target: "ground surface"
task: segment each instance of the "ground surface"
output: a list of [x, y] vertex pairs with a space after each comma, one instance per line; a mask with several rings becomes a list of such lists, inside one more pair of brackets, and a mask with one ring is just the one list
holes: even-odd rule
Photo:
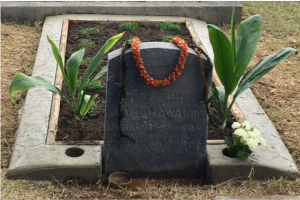
[[[18, 111], [23, 103], [23, 97], [15, 104], [11, 102], [8, 95], [9, 87], [13, 75], [17, 72], [31, 73], [41, 32], [40, 22], [31, 23], [2, 21], [1, 28], [1, 128], [1, 190], [2, 188], [1, 199], [96, 199], [129, 198], [136, 199], [140, 198], [149, 199], [210, 199], [214, 196], [221, 195], [235, 196], [242, 195], [254, 196], [263, 195], [281, 195], [285, 194], [292, 195], [300, 195], [300, 178], [295, 181], [282, 180], [257, 181], [250, 178], [246, 181], [239, 181], [231, 180], [217, 185], [205, 186], [184, 184], [175, 181], [167, 183], [149, 180], [130, 188], [119, 189], [108, 187], [99, 183], [83, 183], [79, 180], [71, 180], [65, 183], [58, 182], [54, 184], [46, 183], [36, 183], [20, 180], [7, 180], [4, 176], [7, 170], [15, 138], [18, 121], [17, 122]], [[292, 57], [277, 67], [255, 84], [252, 89], [260, 103], [274, 124], [280, 135], [300, 169], [300, 138], [299, 134], [300, 118], [300, 55]], [[276, 52], [288, 46], [300, 49], [300, 31], [299, 27], [300, 11], [300, 2], [243, 2], [243, 20], [259, 12], [263, 18], [263, 33], [256, 53], [250, 67], [266, 56]], [[229, 34], [228, 27], [221, 28]]]

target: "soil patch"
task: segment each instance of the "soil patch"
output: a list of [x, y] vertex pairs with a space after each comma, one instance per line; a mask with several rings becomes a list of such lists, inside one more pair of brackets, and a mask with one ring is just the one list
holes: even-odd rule
[[[94, 42], [93, 47], [86, 47], [84, 58], [94, 57], [106, 41], [112, 36], [123, 32], [119, 26], [122, 22], [104, 21], [99, 22], [75, 21], [70, 21], [69, 24], [68, 35], [65, 60], [69, 59], [70, 56], [81, 48], [79, 44], [84, 39]], [[190, 34], [184, 23], [179, 23], [181, 30], [179, 31], [165, 31], [156, 26], [157, 22], [139, 22], [137, 30], [127, 30], [123, 36], [115, 45], [111, 50], [112, 51], [121, 48], [124, 42], [133, 37], [139, 37], [142, 42], [147, 42], [162, 41], [163, 36], [178, 36], [186, 41], [189, 46], [193, 44], [192, 36]], [[97, 105], [95, 108], [95, 114], [91, 119], [90, 117], [85, 119], [86, 134], [83, 140], [88, 141], [103, 140], [104, 134], [105, 103], [106, 96], [106, 74], [100, 79], [104, 88], [99, 90], [92, 90], [87, 93], [91, 95], [100, 94], [96, 101]], [[74, 141], [81, 140], [80, 135], [77, 131], [76, 121], [72, 113], [65, 102], [61, 102], [58, 126], [58, 130], [56, 136], [56, 141]], [[223, 139], [217, 129], [210, 124], [208, 134], [208, 139]], [[99, 27], [102, 32], [100, 34], [82, 35], [81, 30], [93, 27]], [[230, 131], [230, 125], [234, 120], [234, 116], [229, 116], [228, 126], [226, 132]], [[80, 70], [79, 77], [82, 76], [87, 66], [81, 65]], [[99, 70], [107, 64], [107, 54], [106, 54]], [[214, 120], [218, 122], [217, 115], [213, 114]], [[212, 107], [212, 112], [216, 114], [216, 109]], [[63, 86], [63, 93], [67, 90]]]

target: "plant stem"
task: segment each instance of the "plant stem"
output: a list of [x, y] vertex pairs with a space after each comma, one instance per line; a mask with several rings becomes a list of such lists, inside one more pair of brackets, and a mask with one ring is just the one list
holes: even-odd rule
[[77, 123], [77, 125], [78, 131], [81, 136], [81, 139], [83, 139], [85, 135], [84, 132], [84, 120], [80, 118], [81, 119], [76, 119]]

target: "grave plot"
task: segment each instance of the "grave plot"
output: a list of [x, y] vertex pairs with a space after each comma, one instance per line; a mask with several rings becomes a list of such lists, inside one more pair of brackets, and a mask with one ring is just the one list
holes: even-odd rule
[[[139, 21], [133, 22], [109, 21], [93, 21], [71, 20], [64, 20], [63, 29], [67, 36], [62, 39], [62, 45], [64, 48], [66, 53], [65, 58], [66, 60], [70, 58], [71, 54], [80, 49], [83, 41], [86, 42], [90, 42], [91, 46], [86, 46], [84, 61], [79, 72], [79, 78], [83, 74], [92, 58], [111, 35], [115, 35], [121, 32], [126, 31], [122, 38], [116, 44], [111, 50], [115, 50], [122, 47], [123, 43], [129, 39], [138, 36], [141, 41], [150, 42], [164, 41], [171, 40], [172, 37], [177, 36], [185, 40], [188, 45], [190, 46], [194, 44], [198, 37], [193, 29], [191, 23], [183, 21], [177, 21], [176, 23], [172, 23], [174, 30], [163, 30], [162, 28], [168, 29], [167, 24], [164, 24], [160, 21]], [[94, 89], [90, 90], [90, 94], [99, 94], [97, 101], [97, 105], [93, 107], [93, 111], [92, 116], [87, 118], [86, 123], [86, 134], [84, 138], [80, 138], [80, 134], [76, 134], [76, 122], [66, 102], [56, 103], [54, 104], [52, 113], [59, 112], [60, 121], [58, 118], [53, 118], [54, 114], [50, 115], [51, 126], [48, 137], [48, 143], [75, 144], [73, 143], [88, 144], [100, 143], [103, 144], [104, 132], [105, 100], [106, 93], [105, 88], [102, 89]], [[208, 140], [214, 139], [210, 142], [216, 142], [216, 139], [220, 139], [223, 144], [222, 138], [218, 130], [209, 123], [208, 132]], [[231, 115], [227, 124], [226, 134], [231, 134], [231, 125], [235, 118]], [[59, 76], [56, 81], [60, 87], [62, 86], [63, 91], [67, 91], [66, 86], [61, 83], [63, 77]], [[100, 80], [104, 88], [106, 84], [106, 73]], [[106, 62], [107, 64], [107, 56], [105, 56], [104, 63], [99, 68], [103, 67]], [[239, 118], [244, 119], [243, 115], [239, 113]], [[60, 97], [56, 95], [57, 100], [55, 102], [60, 101]], [[131, 28], [132, 24], [136, 24], [135, 29]], [[218, 115], [214, 115], [215, 120], [217, 120]], [[158, 25], [164, 25], [165, 27], [159, 27]]]
[[[81, 143], [75, 142], [68, 143], [55, 141], [55, 122], [53, 126], [53, 118], [50, 119], [52, 125], [48, 129], [49, 123], [49, 117], [58, 114], [51, 114], [51, 110], [58, 108], [60, 104], [52, 103], [52, 93], [41, 89], [35, 89], [28, 92], [19, 128], [15, 146], [7, 176], [11, 178], [23, 178], [39, 180], [52, 179], [66, 180], [70, 178], [78, 178], [95, 181], [102, 177], [102, 143], [100, 142], [85, 142]], [[284, 176], [293, 178], [299, 173], [290, 155], [281, 140], [272, 124], [253, 96], [252, 91], [248, 91], [237, 99], [236, 113], [241, 117], [245, 116], [246, 119], [263, 133], [265, 138], [269, 141], [269, 145], [263, 153], [258, 153], [252, 158], [243, 162], [225, 156], [221, 153], [226, 145], [207, 145], [205, 150], [205, 140], [198, 138], [203, 136], [187, 137], [188, 140], [196, 139], [202, 142], [201, 145], [192, 144], [200, 150], [189, 154], [195, 158], [200, 155], [196, 165], [187, 167], [194, 170], [198, 167], [202, 170], [208, 180], [206, 182], [218, 182], [249, 173], [253, 166], [256, 171], [256, 179], [263, 179]], [[63, 16], [48, 17], [45, 22], [40, 45], [34, 70], [33, 76], [39, 75], [44, 77], [52, 83], [55, 82], [57, 67], [49, 45], [46, 39], [46, 33], [49, 34], [56, 44], [62, 42], [61, 49], [67, 37], [66, 30], [61, 33], [61, 29], [64, 19], [96, 20], [127, 21], [149, 20], [156, 21], [162, 20], [167, 21], [180, 22], [185, 21], [191, 32], [195, 43], [201, 44], [213, 61], [213, 54], [208, 39], [207, 26], [205, 22], [188, 18], [162, 17], [90, 15], [67, 15]], [[153, 135], [142, 138], [144, 144], [151, 143], [147, 150], [150, 150]], [[179, 110], [183, 108], [176, 105], [176, 100], [174, 106], [179, 108], [178, 114], [179, 118], [190, 111]], [[124, 105], [137, 106], [128, 99], [124, 101]], [[205, 161], [205, 168], [202, 154], [206, 152], [207, 156], [207, 161]], [[139, 169], [143, 166], [148, 166], [136, 162], [135, 166]], [[133, 110], [129, 110], [124, 119], [127, 120], [130, 112], [134, 114], [134, 107]], [[178, 148], [178, 154], [185, 150], [184, 147], [189, 147], [183, 145], [183, 148]], [[198, 125], [188, 127], [195, 131]], [[136, 150], [130, 146], [127, 150], [131, 152]], [[174, 124], [179, 123], [178, 119], [174, 119]], [[175, 99], [175, 94], [167, 99]], [[118, 165], [122, 161], [114, 159]], [[121, 145], [126, 146], [128, 141], [127, 140]], [[177, 100], [181, 100], [181, 96], [177, 95]], [[117, 168], [111, 171], [118, 170], [122, 170], [122, 168]], [[217, 80], [213, 77], [213, 81], [217, 84]], [[126, 113], [125, 106], [123, 106], [123, 112]], [[156, 165], [160, 160], [152, 162]], [[143, 173], [149, 173], [146, 169]], [[192, 171], [191, 176], [195, 175]], [[160, 99], [166, 99], [166, 96]], [[138, 148], [142, 149], [142, 145]], [[201, 165], [197, 165], [200, 161]], [[105, 163], [106, 155], [103, 164]]]

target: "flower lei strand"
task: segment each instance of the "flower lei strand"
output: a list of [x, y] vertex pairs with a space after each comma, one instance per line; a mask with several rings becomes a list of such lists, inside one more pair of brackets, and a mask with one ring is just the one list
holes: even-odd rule
[[140, 44], [141, 42], [139, 38], [135, 37], [136, 38], [133, 38], [131, 42], [131, 46], [134, 58], [135, 59], [138, 70], [141, 76], [146, 80], [147, 84], [149, 84], [156, 87], [162, 87], [170, 85], [172, 83], [177, 80], [177, 79], [181, 74], [188, 56], [188, 46], [184, 40], [178, 37], [174, 37], [171, 42], [175, 44], [181, 49], [180, 54], [179, 60], [174, 71], [170, 74], [170, 76], [162, 80], [158, 80], [151, 77], [148, 73], [145, 67], [141, 56], [140, 49]]

